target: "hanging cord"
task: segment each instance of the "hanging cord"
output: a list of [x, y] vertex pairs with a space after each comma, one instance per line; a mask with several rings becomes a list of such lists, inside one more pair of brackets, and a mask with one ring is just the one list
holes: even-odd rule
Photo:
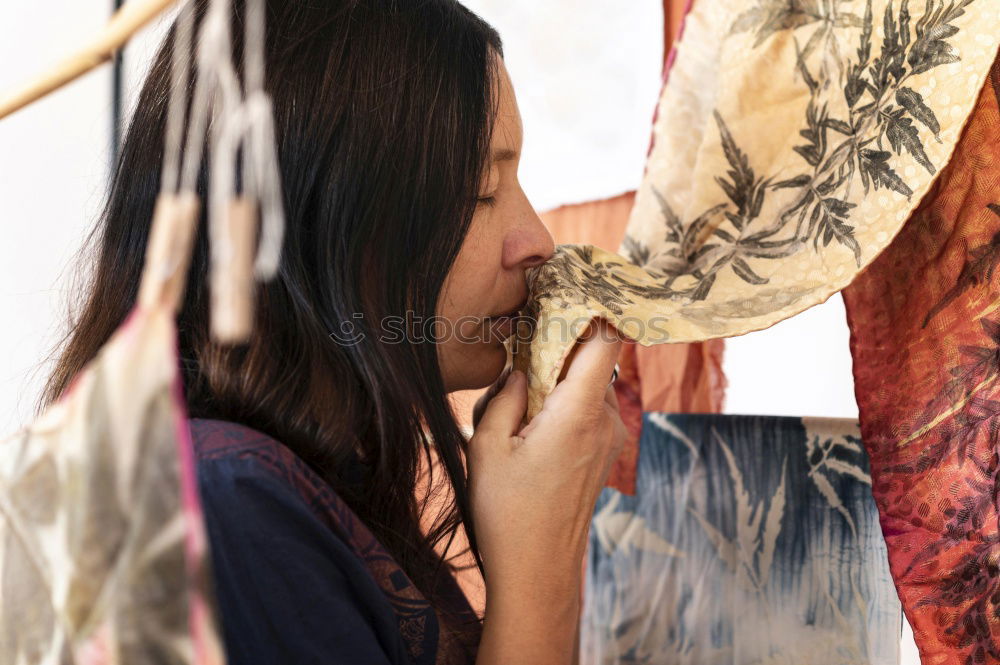
[[[161, 187], [147, 259], [149, 302], [159, 293], [153, 283], [166, 284], [171, 301], [176, 303], [181, 283], [190, 258], [191, 232], [198, 208], [197, 188], [207, 135], [209, 147], [207, 208], [214, 337], [223, 342], [244, 342], [252, 324], [254, 281], [270, 279], [277, 273], [285, 224], [271, 100], [264, 90], [265, 0], [247, 0], [244, 45], [245, 95], [232, 56], [231, 21], [233, 0], [211, 0], [198, 34], [199, 44], [195, 48], [194, 1], [186, 0], [178, 16], [171, 55], [171, 77], [165, 133]], [[196, 62], [198, 75], [191, 98], [190, 116], [185, 137], [185, 114], [190, 92], [192, 61]], [[242, 150], [241, 191], [237, 191], [237, 167]], [[260, 219], [259, 241], [254, 255], [258, 214]]]
[[177, 19], [171, 55], [171, 73], [165, 133], [160, 193], [157, 199], [145, 256], [145, 262], [139, 295], [139, 306], [148, 308], [166, 304], [175, 312], [180, 305], [185, 280], [190, 260], [198, 213], [200, 207], [196, 192], [178, 192], [185, 107], [190, 71], [194, 14], [191, 0], [184, 0]]
[[231, 258], [232, 250], [223, 223], [228, 205], [236, 196], [236, 165], [239, 152], [243, 148], [242, 196], [260, 203], [261, 231], [255, 264], [255, 277], [264, 280], [273, 277], [278, 268], [285, 223], [271, 100], [264, 90], [265, 0], [248, 0], [246, 4], [244, 58], [247, 95], [243, 96], [238, 76], [231, 59], [232, 48], [230, 30], [231, 5], [229, 0], [213, 0], [201, 29], [198, 56], [199, 75], [194, 98], [182, 177], [182, 190], [195, 190], [202, 154], [202, 141], [211, 118], [211, 174], [209, 191], [210, 233], [213, 265], [222, 265]]
[[247, 0], [244, 48], [245, 75], [247, 95], [245, 106], [247, 121], [246, 143], [249, 148], [244, 164], [244, 183], [252, 183], [261, 211], [261, 235], [255, 265], [255, 274], [260, 279], [270, 279], [277, 271], [285, 225], [272, 103], [264, 88], [266, 36], [265, 23], [265, 0]]

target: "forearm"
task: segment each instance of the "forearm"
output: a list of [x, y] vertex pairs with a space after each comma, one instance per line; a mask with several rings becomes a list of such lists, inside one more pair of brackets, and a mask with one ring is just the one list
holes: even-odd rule
[[576, 662], [576, 654], [581, 601], [579, 580], [558, 584], [525, 584], [519, 588], [509, 587], [491, 595], [488, 590], [483, 634], [480, 644], [476, 665], [572, 665]]

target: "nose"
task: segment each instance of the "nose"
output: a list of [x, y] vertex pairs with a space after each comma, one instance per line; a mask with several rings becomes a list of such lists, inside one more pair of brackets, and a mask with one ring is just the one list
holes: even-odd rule
[[509, 269], [519, 267], [525, 269], [537, 266], [547, 261], [552, 257], [555, 247], [553, 238], [526, 197], [522, 196], [523, 201], [517, 224], [508, 233], [504, 243], [504, 267]]

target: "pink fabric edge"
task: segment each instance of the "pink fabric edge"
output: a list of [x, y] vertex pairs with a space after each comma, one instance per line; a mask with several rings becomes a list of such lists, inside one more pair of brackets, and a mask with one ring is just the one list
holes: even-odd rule
[[181, 495], [182, 508], [186, 525], [185, 534], [185, 561], [188, 577], [189, 605], [188, 618], [193, 643], [195, 664], [208, 665], [217, 663], [211, 639], [204, 629], [212, 625], [213, 617], [203, 594], [209, 590], [200, 588], [197, 583], [202, 580], [208, 581], [207, 576], [203, 575], [203, 562], [208, 555], [203, 517], [197, 486], [197, 477], [193, 442], [188, 421], [188, 413], [183, 391], [183, 385], [176, 361], [179, 357], [179, 350], [177, 330], [171, 317], [171, 356], [174, 364], [170, 388], [171, 392], [175, 435], [180, 471]]

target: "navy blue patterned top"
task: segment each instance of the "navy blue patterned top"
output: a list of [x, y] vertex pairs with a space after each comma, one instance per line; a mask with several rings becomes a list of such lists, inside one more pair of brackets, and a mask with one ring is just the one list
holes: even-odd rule
[[[214, 580], [229, 665], [472, 665], [475, 651], [442, 627], [443, 621], [379, 542], [334, 492], [306, 463], [277, 441], [257, 431], [235, 423], [194, 418], [190, 421], [198, 468], [198, 480], [210, 545]], [[468, 613], [468, 625], [477, 626], [471, 609], [455, 582], [449, 577], [460, 611]]]

